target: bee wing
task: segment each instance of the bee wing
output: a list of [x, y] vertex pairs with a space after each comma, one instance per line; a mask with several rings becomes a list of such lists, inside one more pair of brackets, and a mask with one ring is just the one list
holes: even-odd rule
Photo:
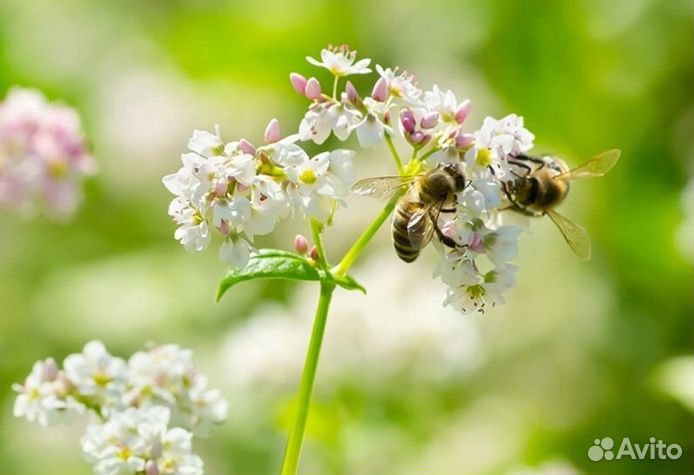
[[371, 196], [380, 199], [387, 199], [405, 187], [411, 185], [418, 175], [412, 175], [410, 176], [389, 176], [375, 177], [363, 179], [356, 182], [352, 185], [351, 189], [354, 194], [365, 196]]
[[[435, 202], [427, 204], [412, 214], [408, 223], [407, 229], [410, 242], [414, 247], [424, 248], [430, 242], [434, 235], [436, 223], [431, 214], [432, 210], [437, 209], [437, 215], [443, 205], [445, 200], [440, 200]], [[423, 230], [417, 229], [423, 225]]]
[[612, 169], [617, 162], [621, 155], [621, 151], [617, 149], [611, 149], [600, 154], [588, 160], [569, 171], [559, 175], [554, 178], [567, 178], [571, 180], [584, 178], [599, 177], [604, 175]]
[[553, 222], [557, 227], [572, 250], [577, 256], [583, 260], [589, 260], [591, 256], [591, 239], [586, 229], [553, 210], [548, 210], [547, 213]]

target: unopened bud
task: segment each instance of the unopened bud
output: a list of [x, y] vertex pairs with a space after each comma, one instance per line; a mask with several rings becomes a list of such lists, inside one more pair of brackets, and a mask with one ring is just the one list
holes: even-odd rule
[[44, 361], [43, 370], [43, 375], [46, 380], [52, 381], [56, 379], [59, 370], [56, 362], [54, 358], [49, 358]]
[[356, 104], [360, 102], [360, 98], [358, 92], [354, 86], [350, 81], [347, 81], [345, 89], [347, 96], [348, 100], [353, 104]]
[[294, 243], [294, 247], [297, 252], [298, 253], [303, 255], [307, 252], [309, 248], [309, 244], [307, 239], [303, 236], [303, 235], [299, 234], [295, 236]]
[[230, 226], [227, 220], [221, 220], [219, 225], [217, 227], [220, 232], [225, 235], [229, 234], [230, 230]]
[[461, 124], [465, 121], [468, 116], [471, 109], [471, 100], [467, 99], [461, 103], [455, 114], [455, 119], [457, 123]]
[[306, 83], [305, 93], [306, 97], [312, 100], [317, 100], [321, 98], [321, 87], [319, 82], [316, 78], [312, 77]]
[[251, 155], [255, 155], [255, 151], [256, 151], [255, 147], [249, 142], [245, 139], [242, 138], [239, 142], [239, 146], [238, 147], [243, 153]]
[[412, 112], [408, 109], [403, 109], [400, 115], [400, 121], [403, 128], [408, 134], [412, 134], [415, 130], [416, 126], [416, 121]]
[[277, 119], [273, 118], [268, 124], [265, 130], [264, 135], [264, 139], [267, 144], [274, 143], [279, 141], [281, 137], [280, 132], [280, 128]]
[[468, 245], [469, 249], [475, 252], [480, 254], [485, 252], [485, 246], [483, 241], [481, 237], [478, 233], [473, 233], [473, 234]]
[[319, 261], [320, 258], [318, 250], [316, 246], [315, 245], [311, 247], [309, 251], [309, 256], [315, 261]]
[[426, 137], [421, 131], [416, 131], [410, 135], [410, 141], [414, 144], [421, 144], [425, 141]]
[[159, 469], [155, 461], [153, 460], [148, 460], [145, 466], [145, 474], [148, 475], [159, 475], [160, 473]]
[[304, 95], [307, 83], [307, 79], [299, 73], [292, 73], [289, 75], [292, 86], [297, 93]]
[[226, 196], [228, 188], [228, 182], [225, 180], [217, 180], [214, 185], [214, 187], [215, 193], [217, 197], [222, 197]]
[[438, 122], [439, 116], [438, 112], [433, 112], [424, 116], [420, 121], [420, 126], [424, 129], [430, 129], [436, 126]]
[[386, 99], [388, 94], [388, 85], [386, 80], [381, 76], [375, 84], [371, 94], [372, 98], [383, 103]]
[[470, 134], [461, 134], [456, 137], [456, 146], [459, 148], [464, 149], [469, 147], [474, 143], [475, 139], [474, 135]]

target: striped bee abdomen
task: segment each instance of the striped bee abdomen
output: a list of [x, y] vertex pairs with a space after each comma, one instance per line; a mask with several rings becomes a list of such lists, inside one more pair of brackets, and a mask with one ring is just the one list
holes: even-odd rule
[[415, 229], [408, 233], [408, 224], [412, 215], [421, 208], [421, 204], [414, 201], [401, 201], [395, 211], [392, 223], [392, 235], [394, 248], [398, 256], [404, 261], [409, 263], [414, 261], [418, 256], [421, 250], [422, 240], [416, 240], [417, 236], [423, 236], [427, 225], [426, 219], [420, 220]]

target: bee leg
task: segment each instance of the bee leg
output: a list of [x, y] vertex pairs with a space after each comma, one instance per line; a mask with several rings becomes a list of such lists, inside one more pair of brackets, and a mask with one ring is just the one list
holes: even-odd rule
[[450, 248], [456, 249], [461, 247], [456, 241], [443, 233], [437, 225], [434, 227], [437, 237], [441, 243]]

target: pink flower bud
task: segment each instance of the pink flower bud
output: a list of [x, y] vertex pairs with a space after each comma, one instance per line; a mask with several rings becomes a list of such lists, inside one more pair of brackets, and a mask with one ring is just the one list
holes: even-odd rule
[[471, 109], [471, 100], [467, 99], [461, 103], [455, 114], [455, 119], [457, 123], [461, 124], [465, 121], [468, 116]]
[[309, 248], [309, 244], [307, 239], [303, 236], [303, 235], [299, 234], [295, 236], [294, 243], [294, 247], [297, 252], [298, 253], [303, 255], [307, 252]]
[[217, 197], [222, 197], [226, 195], [227, 194], [228, 186], [228, 182], [224, 180], [217, 180], [214, 185], [214, 187], [215, 193]]
[[154, 460], [150, 460], [146, 462], [145, 471], [146, 475], [158, 475], [161, 473], [160, 472], [156, 463]]
[[456, 137], [456, 145], [457, 147], [462, 149], [470, 147], [473, 143], [474, 143], [475, 139], [474, 135], [470, 134], [461, 134]]
[[468, 245], [469, 249], [475, 252], [480, 254], [485, 252], [485, 246], [483, 241], [481, 237], [478, 233], [473, 233], [473, 234]]
[[294, 72], [289, 75], [292, 86], [297, 93], [304, 95], [307, 83], [307, 79], [299, 73], [294, 73]]
[[256, 151], [255, 147], [249, 142], [245, 139], [242, 138], [239, 142], [239, 148], [243, 153], [251, 155], [255, 155], [255, 151]]
[[439, 116], [438, 112], [433, 112], [426, 115], [422, 118], [420, 122], [420, 126], [424, 129], [430, 129], [436, 126], [438, 122]]
[[421, 143], [425, 136], [424, 135], [421, 131], [416, 131], [410, 135], [410, 140], [412, 143], [417, 144]]
[[277, 119], [273, 118], [268, 124], [265, 130], [264, 135], [264, 139], [267, 144], [274, 143], [279, 141], [281, 137], [280, 132], [280, 128]]
[[44, 378], [47, 380], [52, 381], [56, 379], [59, 371], [58, 366], [54, 358], [49, 358], [44, 361], [43, 373], [44, 371]]
[[412, 134], [415, 130], [416, 125], [416, 121], [412, 112], [408, 109], [404, 109], [401, 111], [400, 118], [401, 124], [403, 128], [408, 134]]
[[230, 231], [230, 226], [227, 220], [221, 220], [219, 226], [217, 227], [220, 232], [224, 235], [227, 235]]
[[321, 98], [321, 88], [320, 84], [316, 78], [312, 77], [306, 83], [305, 93], [306, 97], [312, 100], [317, 100]]
[[372, 98], [383, 103], [386, 99], [388, 94], [388, 85], [386, 80], [381, 76], [375, 84], [371, 94]]
[[356, 104], [360, 102], [360, 97], [357, 90], [356, 89], [353, 84], [349, 81], [347, 81], [345, 89], [347, 96], [348, 100], [353, 104]]
[[319, 261], [320, 258], [318, 250], [316, 246], [315, 245], [311, 247], [309, 251], [309, 256], [315, 261]]

